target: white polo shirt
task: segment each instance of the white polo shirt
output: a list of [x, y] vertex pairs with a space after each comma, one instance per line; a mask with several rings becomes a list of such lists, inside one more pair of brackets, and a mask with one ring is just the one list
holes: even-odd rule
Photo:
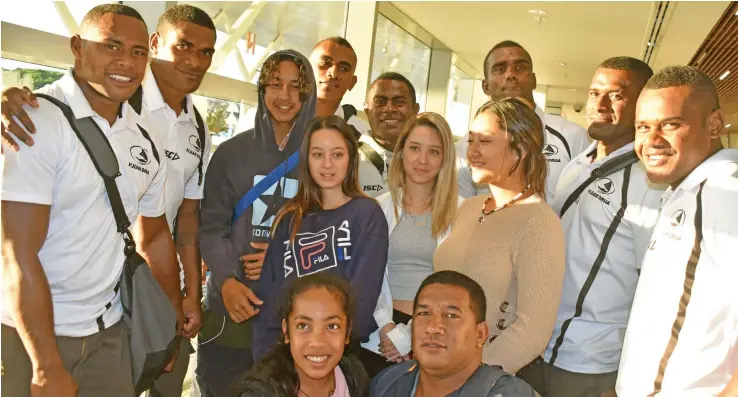
[[[160, 142], [168, 164], [168, 171], [165, 185], [166, 207], [166, 216], [170, 229], [174, 232], [174, 223], [183, 199], [201, 200], [203, 198], [204, 180], [206, 169], [210, 157], [211, 137], [205, 124], [204, 145], [200, 140], [197, 128], [197, 121], [191, 96], [186, 96], [184, 109], [178, 116], [165, 102], [152, 72], [149, 67], [143, 82], [143, 106], [142, 117]], [[202, 175], [203, 179], [200, 184], [198, 166], [201, 154], [203, 155]], [[182, 265], [180, 260], [180, 275], [181, 287], [184, 288], [184, 274]]]
[[[356, 115], [354, 115], [346, 122], [350, 125], [356, 128], [358, 132], [362, 135], [369, 135], [370, 127], [368, 123], [360, 118]], [[334, 114], [344, 120], [344, 114], [343, 107], [340, 105]]]
[[626, 336], [617, 384], [618, 396], [644, 396], [655, 391], [657, 396], [715, 396], [721, 392], [738, 366], [738, 228], [738, 150], [724, 149], [702, 163], [675, 189], [665, 192], [659, 219], [645, 257]]
[[[1, 158], [4, 165], [0, 198], [4, 201], [26, 202], [50, 206], [50, 217], [47, 237], [38, 255], [49, 283], [52, 298], [56, 336], [84, 337], [99, 332], [97, 320], [101, 315], [106, 328], [120, 321], [122, 311], [119, 295], [114, 288], [119, 280], [124, 262], [122, 237], [118, 232], [104, 184], [87, 152], [59, 108], [39, 97], [39, 108], [24, 107], [38, 131], [34, 146], [23, 148], [17, 153], [7, 149]], [[154, 155], [154, 146], [141, 132], [137, 124], [142, 124], [133, 110], [125, 103], [122, 107], [122, 112], [112, 126], [93, 111], [69, 70], [61, 79], [45, 89], [70, 106], [76, 118], [92, 117], [107, 137], [118, 160], [121, 174], [116, 180], [127, 215], [133, 224], [138, 216], [157, 217], [165, 213], [163, 186], [166, 175], [166, 165], [157, 161]], [[2, 312], [2, 323], [14, 327], [14, 322], [7, 310]]]
[[[635, 163], [624, 169], [594, 181], [581, 193], [578, 200], [568, 208], [561, 220], [566, 246], [566, 267], [560, 304], [552, 336], [543, 357], [550, 364], [555, 355], [554, 366], [573, 372], [592, 374], [610, 373], [617, 370], [629, 313], [638, 280], [638, 270], [658, 216], [659, 199], [664, 189], [649, 183], [643, 164]], [[596, 152], [597, 141], [565, 167], [561, 174], [552, 207], [559, 215], [566, 200], [574, 190], [588, 179], [592, 171], [610, 159], [634, 150], [633, 142], [602, 158], [589, 162]], [[627, 205], [620, 222], [615, 219], [622, 206], [624, 188], [627, 188]]]
[[393, 156], [393, 152], [384, 148], [369, 134], [364, 134], [359, 138], [359, 143], [367, 145], [374, 150], [383, 162], [383, 169], [381, 173], [374, 163], [363, 153], [361, 149], [359, 151], [360, 156], [359, 171], [359, 183], [363, 191], [368, 195], [375, 198], [380, 196], [384, 193], [388, 191], [388, 184], [387, 177], [390, 164]]
[[[586, 149], [589, 143], [586, 130], [582, 127], [559, 116], [545, 113], [539, 108], [535, 108], [536, 113], [542, 121], [544, 134], [544, 147], [543, 152], [548, 161], [548, 171], [546, 187], [546, 202], [552, 202], [559, 176], [564, 167], [577, 155]], [[475, 186], [471, 176], [471, 170], [468, 164], [467, 156], [468, 144], [468, 133], [456, 143], [458, 181], [459, 185], [459, 195], [466, 198], [478, 195], [489, 195], [489, 186]]]

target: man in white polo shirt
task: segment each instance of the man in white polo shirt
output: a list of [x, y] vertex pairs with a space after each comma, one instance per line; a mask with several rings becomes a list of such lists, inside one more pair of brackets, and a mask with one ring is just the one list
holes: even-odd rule
[[359, 141], [360, 162], [359, 171], [359, 183], [365, 193], [372, 197], [377, 197], [387, 191], [387, 179], [394, 148], [400, 136], [408, 124], [414, 120], [418, 113], [420, 107], [416, 101], [416, 92], [411, 82], [401, 74], [393, 72], [386, 72], [377, 77], [369, 88], [364, 108], [369, 120], [371, 129], [369, 133], [362, 135]]
[[[520, 97], [530, 104], [534, 104], [533, 92], [537, 84], [530, 54], [519, 44], [513, 41], [505, 40], [495, 45], [486, 56], [483, 67], [485, 79], [483, 86], [484, 91], [492, 100], [510, 97]], [[584, 150], [589, 143], [585, 129], [559, 116], [544, 113], [542, 109], [536, 107], [535, 111], [543, 123], [544, 131], [544, 147], [543, 152], [548, 161], [548, 172], [546, 188], [546, 201], [551, 204], [559, 175], [568, 162]], [[481, 194], [489, 195], [489, 189], [485, 186], [477, 186], [473, 183], [467, 159], [468, 135], [456, 143], [459, 193], [463, 198]]]
[[[206, 12], [194, 6], [181, 4], [169, 7], [159, 19], [156, 30], [150, 37], [152, 57], [150, 68], [146, 72], [142, 85], [142, 92], [137, 92], [130, 101], [140, 114], [150, 133], [161, 145], [167, 164], [167, 176], [164, 187], [166, 200], [166, 216], [169, 227], [174, 235], [181, 268], [180, 276], [183, 293], [182, 306], [185, 317], [184, 335], [192, 339], [202, 327], [201, 258], [197, 239], [200, 222], [200, 201], [203, 196], [203, 180], [210, 154], [210, 135], [203, 119], [199, 118], [190, 94], [198, 88], [211, 63], [216, 39], [215, 26]], [[180, 391], [187, 370], [191, 348], [188, 339], [182, 338], [181, 353], [172, 372], [162, 374], [155, 382], [150, 392], [152, 396], [171, 395]], [[4, 91], [3, 112], [13, 112], [9, 102], [16, 101], [37, 106], [33, 96], [15, 87]], [[63, 93], [49, 85], [37, 91], [64, 100]], [[21, 121], [27, 115], [20, 109], [16, 115]], [[21, 127], [11, 124], [7, 130], [14, 132]]]
[[369, 124], [357, 116], [356, 108], [348, 104], [341, 106], [341, 102], [347, 91], [352, 90], [358, 80], [355, 74], [357, 63], [357, 56], [351, 44], [344, 38], [336, 36], [324, 39], [316, 44], [310, 56], [310, 60], [314, 71], [317, 87], [316, 117], [328, 116], [334, 114], [344, 119], [355, 131], [359, 135], [367, 134], [369, 130]]
[[617, 385], [618, 396], [738, 396], [738, 252], [738, 150], [723, 148], [721, 141], [724, 121], [714, 84], [707, 75], [693, 67], [675, 66], [659, 71], [647, 84], [638, 101], [636, 120], [636, 151], [652, 181], [670, 185], [662, 200], [660, 215], [645, 257], [626, 335]]
[[[542, 358], [520, 371], [518, 375], [546, 397], [599, 396], [614, 389], [622, 344], [633, 296], [638, 280], [638, 270], [657, 217], [659, 198], [663, 190], [649, 185], [644, 168], [638, 162], [633, 150], [635, 107], [639, 92], [653, 73], [647, 64], [632, 57], [613, 57], [602, 62], [592, 78], [586, 107], [589, 136], [595, 140], [588, 149], [574, 158], [562, 171], [552, 206], [559, 215], [566, 238], [566, 268], [562, 295], [552, 336]], [[622, 168], [606, 175], [592, 176], [623, 160]]]
[[[4, 153], [1, 191], [3, 275], [2, 352], [2, 396], [73, 396], [134, 395], [128, 335], [121, 321], [122, 311], [117, 285], [124, 265], [124, 241], [117, 228], [104, 184], [84, 147], [60, 109], [46, 100], [40, 99], [38, 109], [27, 108], [28, 116], [40, 132], [48, 132], [32, 146]], [[71, 48], [75, 58], [74, 68], [49, 89], [70, 107], [75, 118], [91, 117], [104, 133], [117, 157], [121, 175], [115, 180], [126, 212], [132, 224], [138, 250], [148, 262], [175, 309], [180, 330], [183, 320], [178, 282], [175, 248], [166, 222], [163, 187], [166, 176], [166, 165], [154, 139], [150, 137], [138, 116], [125, 101], [134, 93], [144, 76], [148, 54], [147, 29], [142, 17], [131, 7], [114, 4], [95, 7], [81, 21], [80, 34], [72, 37]]]

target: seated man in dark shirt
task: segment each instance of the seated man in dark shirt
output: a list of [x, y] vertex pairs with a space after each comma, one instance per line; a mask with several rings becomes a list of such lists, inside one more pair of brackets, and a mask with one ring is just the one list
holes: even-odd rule
[[531, 386], [498, 368], [482, 364], [482, 349], [488, 338], [489, 332], [486, 320], [486, 297], [481, 287], [472, 279], [460, 273], [452, 271], [443, 271], [432, 274], [424, 280], [419, 289], [414, 302], [412, 333], [412, 349], [415, 359], [387, 368], [372, 381], [370, 388], [370, 397], [490, 397], [494, 396], [517, 397], [532, 397], [537, 395]]

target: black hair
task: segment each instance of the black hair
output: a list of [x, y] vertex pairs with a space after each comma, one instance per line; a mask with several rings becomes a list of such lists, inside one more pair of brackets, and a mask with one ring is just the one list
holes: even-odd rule
[[372, 82], [370, 86], [370, 91], [378, 81], [398, 81], [406, 85], [410, 92], [412, 99], [412, 103], [415, 104], [417, 103], [415, 87], [413, 85], [406, 77], [399, 73], [395, 72], [386, 72], [381, 74]]
[[455, 271], [447, 270], [434, 273], [427, 277], [421, 284], [415, 297], [413, 305], [414, 312], [418, 304], [418, 298], [425, 287], [436, 284], [455, 286], [465, 289], [469, 294], [471, 308], [475, 315], [477, 324], [486, 321], [486, 297], [484, 291], [480, 285], [470, 277]]
[[511, 40], [505, 40], [496, 44], [487, 54], [484, 60], [483, 66], [484, 70], [483, 71], [485, 80], [488, 78], [490, 57], [495, 50], [502, 48], [508, 48], [512, 47], [519, 48], [523, 50], [527, 56], [532, 68], [532, 58], [528, 52], [523, 46], [516, 42]]
[[352, 46], [349, 41], [342, 37], [338, 36], [333, 36], [324, 39], [318, 42], [313, 48], [314, 49], [316, 48], [325, 42], [330, 42], [338, 45], [344, 47], [351, 49], [354, 53], [355, 56], [356, 54], [354, 49]]
[[140, 13], [130, 6], [115, 3], [113, 4], [104, 4], [93, 7], [90, 11], [87, 12], [80, 23], [80, 27], [83, 28], [91, 24], [95, 24], [100, 18], [106, 14], [111, 13], [117, 15], [122, 15], [134, 18], [142, 22], [146, 27], [146, 23]]
[[654, 74], [650, 66], [646, 63], [636, 58], [626, 56], [610, 57], [601, 63], [598, 68], [627, 71], [633, 72], [636, 76], [641, 86], [645, 84]]
[[186, 4], [179, 4], [168, 8], [165, 11], [160, 17], [157, 24], [156, 31], [160, 34], [164, 33], [165, 28], [177, 26], [176, 25], [181, 22], [186, 22], [193, 23], [212, 30], [215, 36], [216, 28], [212, 19], [204, 10], [194, 6]]
[[[257, 391], [275, 397], [295, 397], [300, 387], [299, 377], [296, 371], [289, 344], [285, 343], [285, 335], [282, 331], [279, 342], [268, 354], [235, 385], [235, 396], [249, 396], [248, 392]], [[328, 272], [321, 272], [296, 279], [290, 284], [280, 298], [278, 311], [280, 319], [289, 322], [289, 316], [297, 299], [302, 293], [315, 288], [322, 288], [327, 290], [340, 301], [347, 320], [347, 333], [352, 327], [355, 310], [355, 298], [351, 286], [345, 278]], [[351, 395], [362, 396], [367, 393], [369, 380], [365, 370], [359, 361], [350, 354], [357, 347], [347, 346], [339, 363], [347, 383]], [[349, 338], [353, 341], [357, 338]]]
[[650, 78], [643, 89], [659, 89], [680, 86], [685, 86], [690, 88], [692, 92], [700, 91], [707, 95], [710, 101], [711, 110], [720, 109], [719, 100], [714, 82], [709, 76], [695, 67], [691, 66], [671, 66], [663, 69]]

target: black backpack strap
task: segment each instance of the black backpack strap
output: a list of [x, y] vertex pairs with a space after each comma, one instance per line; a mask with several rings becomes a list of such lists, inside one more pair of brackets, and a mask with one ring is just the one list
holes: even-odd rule
[[200, 142], [200, 151], [201, 149], [200, 157], [198, 165], [198, 186], [202, 184], [203, 178], [203, 170], [202, 172], [204, 154], [205, 148], [205, 125], [201, 116], [197, 108], [193, 105], [193, 111], [194, 111], [197, 123], [197, 129]]
[[380, 176], [384, 176], [384, 162], [378, 153], [369, 145], [363, 142], [359, 142], [359, 146], [358, 147], [361, 152], [371, 161], [380, 174]]
[[585, 188], [594, 181], [612, 174], [638, 161], [638, 158], [634, 150], [617, 156], [607, 161], [597, 168], [592, 171], [589, 177], [571, 193], [565, 202], [560, 212], [560, 217], [562, 217], [568, 209], [579, 197]]
[[349, 104], [343, 104], [342, 107], [343, 113], [343, 117], [344, 121], [348, 122], [350, 118], [351, 118], [357, 115], [357, 110], [353, 105]]
[[139, 125], [137, 126], [144, 137], [150, 144], [152, 148], [153, 154], [157, 162], [161, 163], [158, 151], [153, 141], [148, 133], [144, 128]]
[[548, 131], [553, 135], [557, 137], [563, 143], [564, 147], [567, 152], [569, 159], [572, 159], [572, 155], [570, 147], [567, 141], [562, 134], [553, 128], [547, 125], [545, 128]]
[[129, 231], [130, 223], [127, 215], [115, 180], [120, 175], [118, 160], [106, 136], [91, 117], [76, 119], [70, 107], [57, 99], [43, 94], [36, 94], [36, 96], [46, 99], [61, 109], [73, 130], [85, 148], [97, 170], [103, 179], [108, 195], [119, 232], [124, 234], [126, 255], [135, 251], [135, 244]]

